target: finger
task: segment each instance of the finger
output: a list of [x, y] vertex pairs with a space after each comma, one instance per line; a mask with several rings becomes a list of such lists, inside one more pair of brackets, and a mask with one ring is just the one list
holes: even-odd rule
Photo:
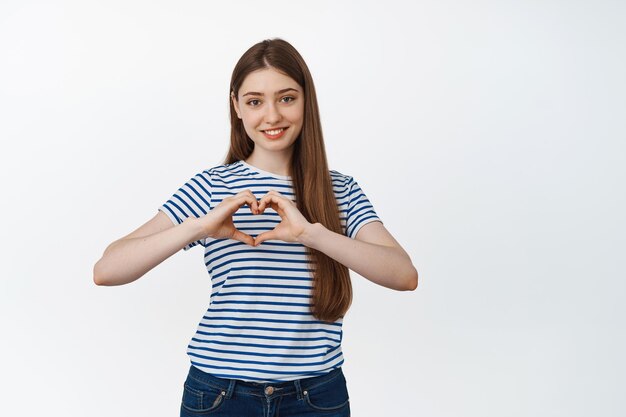
[[284, 218], [286, 215], [286, 213], [281, 204], [284, 204], [284, 202], [280, 203], [274, 201], [270, 201], [268, 204], [268, 206], [275, 210], [278, 213], [281, 218]]
[[254, 214], [258, 214], [258, 201], [255, 195], [254, 195], [250, 189], [240, 191], [237, 195], [238, 196], [245, 196], [249, 197], [249, 199], [245, 199], [246, 203], [250, 209]]
[[253, 201], [254, 202], [250, 205], [249, 203], [249, 206], [252, 212], [256, 214], [258, 214], [258, 201], [256, 197], [251, 191], [252, 190], [247, 189], [246, 192], [252, 197]]
[[274, 202], [280, 206], [281, 200], [285, 198], [282, 196], [278, 196], [274, 194], [273, 195], [271, 191], [261, 198], [259, 205], [259, 210], [263, 210], [273, 202]]
[[254, 211], [257, 204], [257, 200], [256, 199], [252, 193], [244, 193], [242, 194], [237, 194], [234, 199], [235, 205], [236, 203], [236, 208], [232, 207], [235, 211], [240, 207], [246, 204]]
[[265, 199], [265, 196], [264, 196], [259, 200], [258, 209], [261, 214], [265, 209], [266, 205]]
[[270, 231], [261, 233], [262, 234], [257, 235], [255, 239], [254, 240], [254, 246], [258, 246], [259, 245], [264, 241], [273, 239], [277, 239], [276, 232], [273, 230]]
[[235, 230], [234, 235], [233, 233], [232, 239], [240, 241], [251, 246], [255, 246], [255, 241], [253, 237], [238, 230]]

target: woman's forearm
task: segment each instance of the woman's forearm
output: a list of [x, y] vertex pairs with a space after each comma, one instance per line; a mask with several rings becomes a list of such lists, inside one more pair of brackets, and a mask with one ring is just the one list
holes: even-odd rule
[[94, 281], [97, 285], [112, 286], [127, 284], [136, 280], [191, 242], [200, 239], [201, 233], [200, 227], [195, 218], [187, 218], [181, 224], [147, 236], [117, 240], [109, 245], [101, 258], [94, 266]]
[[406, 252], [400, 248], [374, 244], [350, 238], [344, 235], [330, 231], [320, 223], [314, 223], [300, 235], [300, 243], [322, 252], [367, 279], [375, 283], [388, 288], [402, 291], [415, 289], [417, 281], [417, 272]]

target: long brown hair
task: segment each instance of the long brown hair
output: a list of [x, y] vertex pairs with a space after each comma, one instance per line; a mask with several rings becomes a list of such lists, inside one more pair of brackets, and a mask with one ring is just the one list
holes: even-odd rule
[[[290, 171], [298, 209], [309, 222], [314, 223], [319, 222], [331, 231], [343, 234], [336, 199], [328, 166], [315, 89], [312, 77], [305, 62], [297, 50], [288, 41], [278, 38], [264, 40], [254, 45], [245, 52], [237, 63], [232, 73], [229, 96], [231, 128], [230, 148], [224, 163], [229, 164], [246, 159], [254, 150], [254, 142], [248, 137], [242, 122], [237, 116], [230, 94], [237, 99], [239, 90], [246, 76], [253, 71], [271, 67], [289, 76], [304, 89], [304, 113], [302, 130], [294, 143]], [[333, 322], [345, 315], [352, 302], [352, 287], [348, 268], [319, 251], [306, 246], [308, 259], [314, 268], [311, 312], [318, 320]]]

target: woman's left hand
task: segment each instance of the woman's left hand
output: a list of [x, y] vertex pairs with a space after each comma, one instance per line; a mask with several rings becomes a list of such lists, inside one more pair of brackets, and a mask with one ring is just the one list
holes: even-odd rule
[[281, 222], [271, 231], [264, 232], [256, 236], [254, 240], [254, 246], [257, 246], [264, 241], [274, 239], [290, 242], [297, 242], [299, 237], [311, 224], [300, 212], [295, 203], [275, 190], [270, 190], [267, 194], [260, 199], [258, 205], [258, 214], [262, 214], [266, 207], [270, 207], [276, 211], [281, 218]]

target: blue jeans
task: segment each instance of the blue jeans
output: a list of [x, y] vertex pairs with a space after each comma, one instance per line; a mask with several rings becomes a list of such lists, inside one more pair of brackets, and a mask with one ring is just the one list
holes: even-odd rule
[[262, 383], [220, 378], [202, 371], [191, 364], [184, 386], [180, 413], [180, 417], [205, 416], [244, 417], [297, 417], [301, 416], [350, 417], [349, 399], [345, 377], [340, 366], [326, 374], [292, 381], [272, 383]]

